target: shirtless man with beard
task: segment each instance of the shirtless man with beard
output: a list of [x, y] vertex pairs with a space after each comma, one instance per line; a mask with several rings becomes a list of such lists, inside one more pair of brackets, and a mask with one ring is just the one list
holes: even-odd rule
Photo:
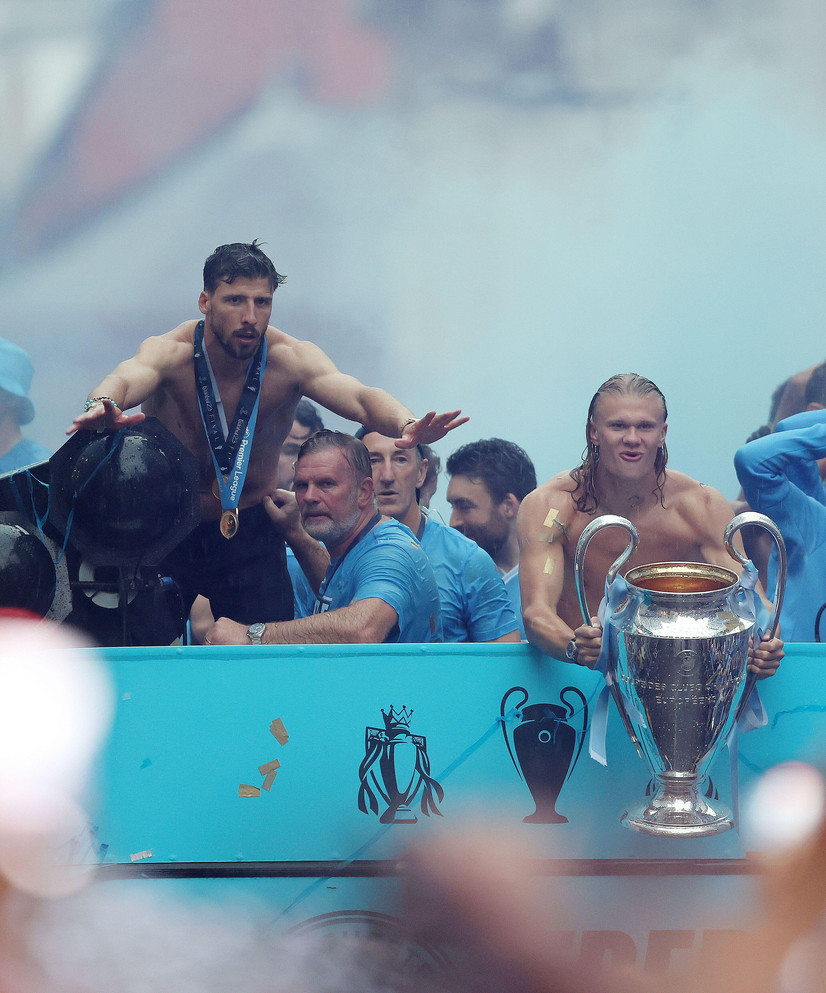
[[[386, 391], [366, 386], [338, 370], [321, 348], [269, 326], [274, 292], [283, 279], [256, 242], [222, 245], [205, 261], [203, 289], [198, 304], [204, 320], [185, 322], [166, 334], [145, 339], [135, 356], [123, 362], [94, 389], [70, 430], [131, 427], [154, 415], [194, 454], [200, 467], [201, 525], [172, 552], [161, 568], [178, 583], [187, 611], [198, 592], [210, 599], [215, 614], [250, 624], [262, 618], [285, 620], [292, 618], [292, 591], [287, 572], [284, 540], [266, 517], [276, 509], [271, 496], [277, 489], [280, 448], [293, 423], [296, 407], [303, 394], [343, 417], [392, 436], [400, 449], [435, 441], [465, 421], [458, 411], [418, 418]], [[246, 434], [237, 417], [242, 397], [249, 398], [248, 410], [257, 404], [256, 416], [249, 415]], [[219, 464], [234, 443], [236, 449], [228, 465]], [[129, 415], [124, 412], [140, 404], [143, 412]], [[208, 418], [214, 418], [211, 436]]]

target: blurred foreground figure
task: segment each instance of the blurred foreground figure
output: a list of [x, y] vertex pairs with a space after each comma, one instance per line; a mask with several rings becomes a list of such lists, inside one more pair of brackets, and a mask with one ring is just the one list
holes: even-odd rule
[[0, 872], [6, 881], [24, 892], [40, 895], [56, 895], [79, 888], [84, 882], [83, 862], [88, 862], [91, 841], [85, 815], [81, 808], [90, 767], [110, 720], [113, 705], [107, 675], [79, 637], [69, 629], [26, 617], [24, 611], [0, 610], [0, 841]]
[[406, 856], [406, 915], [413, 942], [440, 944], [448, 949], [457, 969], [445, 987], [455, 993], [503, 993], [647, 993], [659, 988], [635, 970], [603, 970], [582, 968], [571, 962], [571, 957], [557, 950], [549, 939], [563, 917], [563, 907], [540, 897], [540, 888], [553, 888], [553, 879], [536, 872], [537, 855], [513, 840], [512, 833], [504, 832], [456, 833], [411, 849]]
[[[790, 820], [797, 820], [791, 831], [795, 838], [763, 837], [770, 854], [753, 856], [765, 872], [756, 876], [757, 907], [743, 907], [744, 917], [757, 918], [752, 930], [731, 932], [726, 942], [715, 943], [665, 979], [634, 966], [608, 966], [588, 961], [573, 962], [548, 939], [556, 928], [572, 926], [561, 900], [553, 900], [554, 879], [536, 870], [537, 855], [515, 843], [511, 833], [454, 834], [415, 848], [405, 855], [407, 920], [412, 944], [433, 942], [447, 949], [456, 969], [442, 989], [457, 993], [658, 993], [666, 989], [671, 993], [822, 993], [826, 988], [826, 825], [823, 815], [824, 784], [819, 772], [801, 763], [791, 763], [769, 772], [767, 816], [777, 818], [779, 831], [788, 834]], [[777, 793], [792, 775], [800, 781], [791, 788], [798, 793], [799, 811], [778, 810]]]

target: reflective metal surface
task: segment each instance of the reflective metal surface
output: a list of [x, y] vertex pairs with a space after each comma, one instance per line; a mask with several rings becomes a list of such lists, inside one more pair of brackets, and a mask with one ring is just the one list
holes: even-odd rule
[[[743, 587], [735, 571], [707, 563], [667, 562], [634, 567], [625, 575], [629, 593], [615, 611], [613, 621], [617, 630], [616, 648], [610, 655], [606, 678], [630, 737], [649, 766], [654, 779], [654, 794], [625, 811], [621, 819], [627, 827], [655, 835], [686, 837], [716, 834], [732, 827], [732, 817], [726, 806], [701, 794], [701, 784], [739, 714], [751, 684], [746, 678], [749, 641], [754, 625]], [[582, 594], [582, 567], [588, 542], [603, 527], [620, 525], [630, 532], [629, 546], [612, 568], [611, 580], [636, 543], [636, 531], [630, 523], [614, 516], [594, 520], [582, 533], [575, 559], [575, 574], [583, 615], [588, 623], [587, 605]], [[733, 557], [746, 561], [730, 547], [731, 536], [745, 524], [757, 524], [768, 529], [777, 544], [784, 569], [779, 570], [778, 592], [771, 622], [771, 634], [776, 627], [785, 576], [785, 552], [779, 532], [770, 519], [750, 513], [735, 519], [726, 531], [726, 545]]]

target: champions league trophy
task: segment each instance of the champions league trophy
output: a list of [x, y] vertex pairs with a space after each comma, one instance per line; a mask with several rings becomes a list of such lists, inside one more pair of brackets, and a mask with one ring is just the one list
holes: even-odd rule
[[749, 641], [755, 626], [754, 568], [731, 544], [734, 534], [746, 525], [759, 525], [772, 535], [778, 551], [777, 591], [769, 625], [770, 637], [775, 634], [785, 586], [786, 554], [781, 532], [769, 518], [749, 511], [734, 518], [725, 529], [724, 543], [729, 554], [747, 568], [740, 580], [734, 571], [716, 565], [690, 562], [664, 562], [635, 567], [619, 578], [616, 573], [637, 547], [639, 536], [632, 522], [615, 515], [600, 516], [584, 528], [577, 546], [574, 566], [576, 586], [584, 621], [589, 625], [591, 614], [585, 599], [582, 571], [587, 546], [597, 532], [608, 526], [622, 526], [629, 534], [629, 544], [609, 570], [605, 586], [608, 599], [603, 649], [608, 655], [605, 677], [628, 735], [653, 773], [656, 788], [653, 795], [625, 812], [620, 821], [631, 829], [665, 837], [695, 837], [721, 833], [734, 825], [731, 812], [720, 803], [702, 796], [698, 788], [744, 708], [756, 677], [747, 671]]
[[[526, 705], [529, 694], [524, 687], [514, 686], [505, 693], [500, 706], [503, 733], [508, 751], [517, 771], [528, 787], [536, 807], [535, 811], [522, 819], [526, 823], [568, 823], [568, 818], [556, 810], [556, 803], [563, 786], [568, 781], [581, 752], [588, 722], [588, 705], [584, 695], [576, 686], [566, 686], [559, 693], [560, 704], [538, 703]], [[517, 692], [522, 697], [515, 707], [515, 716], [519, 723], [510, 728], [507, 714], [511, 699]], [[579, 716], [576, 727], [569, 722], [578, 712]], [[566, 699], [570, 694], [577, 698], [575, 703]]]

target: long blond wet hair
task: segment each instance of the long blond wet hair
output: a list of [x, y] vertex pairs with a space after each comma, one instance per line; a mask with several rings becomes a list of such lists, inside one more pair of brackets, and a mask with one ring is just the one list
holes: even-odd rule
[[[571, 470], [570, 475], [576, 485], [571, 497], [579, 511], [591, 514], [595, 513], [599, 502], [596, 485], [596, 471], [599, 460], [599, 447], [592, 441], [590, 430], [598, 399], [605, 395], [619, 395], [626, 394], [644, 396], [655, 394], [661, 400], [665, 422], [668, 416], [666, 401], [663, 393], [652, 381], [635, 373], [623, 373], [612, 376], [601, 385], [591, 399], [586, 422], [586, 445], [580, 466]], [[666, 444], [664, 440], [657, 452], [655, 461], [656, 485], [653, 492], [657, 494], [661, 504], [663, 504], [663, 488], [666, 476], [665, 472], [668, 456]]]

